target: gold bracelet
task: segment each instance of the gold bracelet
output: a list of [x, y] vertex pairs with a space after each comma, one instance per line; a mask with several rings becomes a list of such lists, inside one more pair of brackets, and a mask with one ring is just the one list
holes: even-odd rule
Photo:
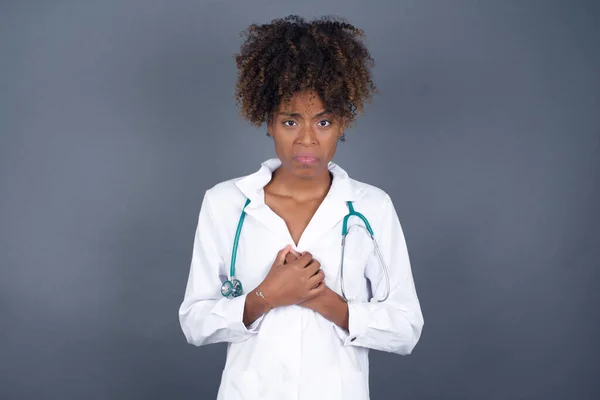
[[272, 310], [273, 308], [271, 304], [266, 300], [262, 291], [259, 286], [256, 291], [255, 290], [256, 295], [262, 298], [265, 303], [266, 303], [269, 308], [269, 310]]

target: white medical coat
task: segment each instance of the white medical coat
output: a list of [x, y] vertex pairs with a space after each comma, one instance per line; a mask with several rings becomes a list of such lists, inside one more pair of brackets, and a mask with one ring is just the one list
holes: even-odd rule
[[[184, 298], [179, 310], [180, 324], [188, 343], [198, 346], [221, 342], [228, 343], [226, 361], [218, 393], [218, 400], [369, 400], [369, 349], [409, 355], [419, 340], [424, 322], [414, 283], [403, 231], [390, 197], [382, 189], [351, 179], [343, 169], [331, 161], [329, 168], [333, 175], [331, 188], [295, 246], [285, 222], [265, 204], [263, 187], [270, 181], [273, 171], [282, 164], [277, 158], [264, 161], [258, 171], [247, 176], [220, 183], [206, 191], [200, 210], [194, 241], [190, 271]], [[352, 201], [355, 209], [369, 220], [388, 268], [391, 292], [384, 303], [368, 303], [371, 293], [380, 299], [385, 293], [385, 277], [374, 252], [371, 239], [358, 228], [352, 229], [353, 241], [347, 242], [344, 260], [344, 291], [349, 300], [349, 333], [312, 310], [296, 305], [276, 308], [265, 314], [247, 328], [242, 321], [246, 295], [265, 278], [279, 250], [289, 244], [298, 252], [309, 251], [321, 264], [326, 284], [341, 295], [339, 275], [342, 220], [348, 212], [347, 201]], [[228, 276], [235, 233], [245, 200], [251, 199], [240, 237], [235, 271], [244, 288], [244, 295], [233, 299], [224, 298], [220, 292], [222, 283]], [[357, 217], [351, 217], [348, 224], [363, 224]]]

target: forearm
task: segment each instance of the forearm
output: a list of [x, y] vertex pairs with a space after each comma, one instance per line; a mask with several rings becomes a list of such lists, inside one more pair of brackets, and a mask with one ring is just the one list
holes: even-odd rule
[[243, 322], [246, 327], [248, 327], [261, 316], [268, 311], [269, 308], [265, 302], [265, 301], [255, 294], [255, 290], [249, 292], [246, 297], [243, 315]]
[[337, 325], [344, 330], [348, 331], [349, 318], [348, 305], [344, 299], [331, 289], [327, 288], [328, 289], [313, 302], [309, 308], [322, 315], [323, 317]]

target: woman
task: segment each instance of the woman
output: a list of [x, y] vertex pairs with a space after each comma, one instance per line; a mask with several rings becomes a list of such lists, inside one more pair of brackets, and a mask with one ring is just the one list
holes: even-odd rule
[[[189, 343], [198, 346], [221, 342], [228, 342], [227, 357], [217, 399], [263, 399], [358, 400], [369, 399], [368, 375], [369, 371], [368, 352], [372, 349], [400, 354], [410, 354], [421, 336], [423, 319], [414, 284], [403, 232], [390, 197], [380, 189], [351, 179], [343, 169], [332, 162], [338, 142], [344, 139], [344, 131], [376, 89], [370, 77], [371, 56], [359, 39], [363, 32], [349, 24], [332, 18], [324, 18], [310, 22], [292, 16], [263, 25], [250, 25], [246, 40], [236, 58], [239, 74], [236, 92], [243, 116], [256, 126], [265, 123], [273, 140], [277, 157], [264, 162], [256, 173], [220, 183], [206, 191], [199, 215], [188, 283], [179, 314], [182, 329]], [[366, 224], [358, 217], [347, 218], [350, 232], [346, 239], [342, 280], [340, 268], [340, 241], [345, 217], [351, 208], [365, 216], [374, 232], [385, 268], [380, 263], [373, 243], [360, 227]], [[232, 275], [243, 284], [235, 287]], [[236, 271], [230, 271], [233, 258]]]

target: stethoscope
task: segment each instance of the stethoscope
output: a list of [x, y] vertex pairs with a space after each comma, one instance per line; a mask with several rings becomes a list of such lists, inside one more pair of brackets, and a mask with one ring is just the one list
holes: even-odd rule
[[[388, 272], [373, 231], [367, 218], [360, 213], [355, 211], [351, 201], [347, 201], [347, 205], [349, 209], [349, 213], [343, 218], [341, 249], [340, 274], [340, 279], [342, 295], [345, 300], [349, 302], [344, 290], [344, 255], [346, 238], [350, 230], [354, 227], [359, 227], [365, 230], [372, 240], [375, 252], [386, 279], [386, 289], [385, 296], [380, 299], [371, 298], [370, 302], [384, 302], [388, 298], [390, 291], [390, 284]], [[229, 275], [227, 280], [221, 285], [221, 294], [225, 297], [230, 298], [234, 298], [243, 294], [243, 287], [241, 282], [235, 278], [235, 268], [237, 251], [242, 228], [246, 215], [245, 208], [250, 203], [250, 199], [247, 199], [242, 210], [238, 223], [233, 244]], [[348, 221], [351, 216], [356, 216], [362, 220], [365, 225], [353, 225], [348, 228]]]

